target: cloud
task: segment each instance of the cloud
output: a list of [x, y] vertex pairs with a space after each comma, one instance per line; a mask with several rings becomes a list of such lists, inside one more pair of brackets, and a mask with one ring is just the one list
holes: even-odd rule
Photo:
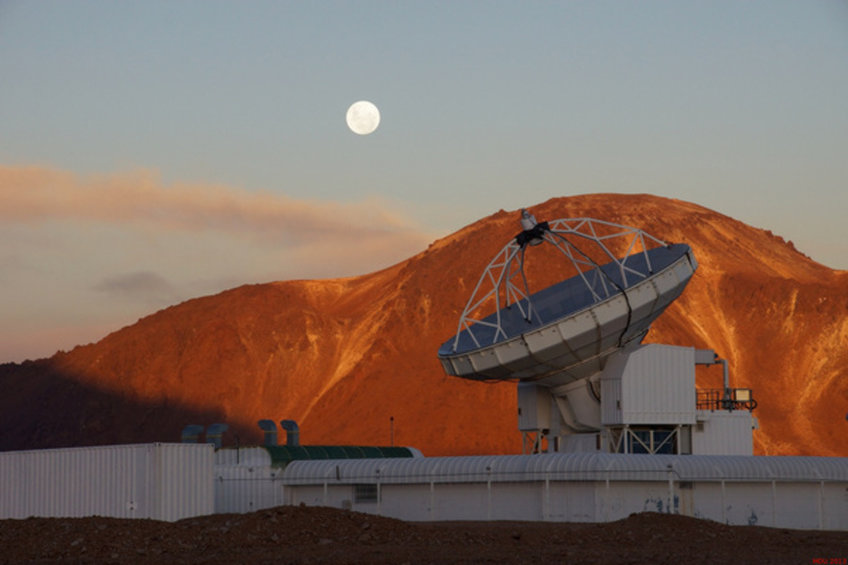
[[369, 263], [400, 260], [422, 249], [440, 234], [424, 231], [408, 218], [376, 197], [354, 202], [339, 202], [295, 199], [278, 193], [250, 191], [223, 185], [179, 183], [163, 184], [155, 172], [143, 170], [109, 175], [82, 175], [41, 167], [16, 167], [0, 166], [0, 223], [35, 226], [57, 221], [111, 225], [157, 233], [170, 232], [185, 234], [199, 233], [241, 238], [260, 245], [273, 246], [311, 264], [327, 261], [355, 262], [359, 258]]
[[299, 199], [271, 192], [255, 192], [222, 185], [178, 183], [163, 184], [155, 172], [139, 171], [107, 175], [84, 175], [43, 167], [0, 167], [0, 313], [0, 362], [48, 354], [92, 339], [127, 324], [158, 309], [192, 297], [219, 292], [236, 285], [299, 278], [330, 278], [365, 274], [403, 260], [421, 251], [440, 234], [426, 232], [388, 203], [374, 198], [349, 203]]
[[295, 199], [275, 193], [246, 191], [222, 185], [177, 183], [163, 186], [155, 173], [148, 171], [82, 177], [71, 173], [36, 167], [0, 167], [0, 219], [8, 222], [31, 223], [54, 219], [92, 220], [112, 223], [131, 222], [153, 224], [172, 229], [206, 229], [219, 231], [265, 233], [283, 235], [296, 239], [319, 236], [333, 236], [352, 231], [363, 234], [410, 231], [409, 220], [390, 210], [377, 199], [348, 203]]
[[144, 301], [159, 302], [163, 300], [169, 301], [178, 298], [178, 292], [164, 277], [156, 273], [148, 271], [139, 271], [111, 276], [105, 278], [93, 286], [94, 290]]

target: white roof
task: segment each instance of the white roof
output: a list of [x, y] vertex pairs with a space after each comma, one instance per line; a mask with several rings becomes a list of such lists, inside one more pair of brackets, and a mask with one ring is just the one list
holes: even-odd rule
[[493, 482], [555, 480], [618, 480], [645, 481], [668, 480], [670, 472], [677, 481], [809, 481], [848, 481], [848, 458], [829, 457], [613, 454], [596, 452], [525, 455], [438, 457], [383, 459], [294, 461], [287, 466], [283, 474], [284, 483], [293, 485], [333, 483], [419, 483]]

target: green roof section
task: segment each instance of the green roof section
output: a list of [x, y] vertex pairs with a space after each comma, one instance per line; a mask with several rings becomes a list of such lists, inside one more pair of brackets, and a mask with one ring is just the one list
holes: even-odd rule
[[297, 446], [279, 445], [277, 446], [262, 446], [271, 456], [272, 466], [285, 467], [289, 463], [296, 460], [360, 459], [403, 458], [410, 458], [416, 455], [409, 447], [353, 446], [323, 446], [317, 445]]

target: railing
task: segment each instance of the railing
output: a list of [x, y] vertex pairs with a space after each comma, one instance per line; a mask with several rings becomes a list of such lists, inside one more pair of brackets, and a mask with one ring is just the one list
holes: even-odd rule
[[696, 409], [701, 410], [743, 410], [753, 411], [757, 406], [757, 402], [753, 397], [751, 389], [743, 388], [735, 389], [709, 389], [696, 391]]

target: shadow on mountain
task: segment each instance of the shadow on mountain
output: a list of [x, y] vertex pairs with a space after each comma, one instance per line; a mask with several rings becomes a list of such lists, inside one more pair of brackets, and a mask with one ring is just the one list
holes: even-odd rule
[[53, 366], [50, 359], [0, 365], [0, 451], [155, 442], [180, 442], [182, 429], [189, 424], [228, 423], [231, 427], [223, 436], [224, 445], [259, 443], [261, 437], [259, 431], [229, 424], [221, 411], [191, 409], [168, 400], [155, 403], [100, 390], [87, 385]]

